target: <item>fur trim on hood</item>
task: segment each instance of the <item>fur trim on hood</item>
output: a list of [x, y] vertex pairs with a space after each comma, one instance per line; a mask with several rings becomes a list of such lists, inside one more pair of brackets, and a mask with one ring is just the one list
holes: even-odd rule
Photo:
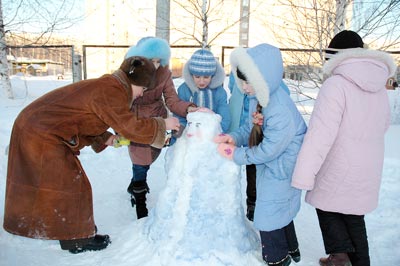
[[131, 46], [126, 53], [125, 58], [136, 56], [142, 56], [148, 59], [159, 58], [161, 61], [161, 66], [165, 66], [169, 64], [171, 54], [170, 47], [166, 40], [160, 38], [154, 37], [145, 37], [140, 39], [136, 45], [137, 46]]
[[[225, 80], [225, 72], [223, 68], [219, 62], [217, 60], [217, 65], [215, 74], [212, 77], [211, 81], [208, 87], [211, 89], [214, 89], [218, 87], [223, 85], [223, 83]], [[182, 75], [184, 80], [186, 84], [190, 89], [192, 93], [198, 92], [199, 90], [197, 86], [196, 86], [192, 75], [189, 70], [189, 60], [185, 65], [183, 69], [183, 73]]]
[[237, 67], [244, 74], [248, 81], [253, 87], [255, 91], [257, 100], [262, 107], [266, 107], [268, 104], [270, 95], [278, 89], [282, 81], [283, 71], [283, 64], [281, 54], [278, 48], [268, 44], [261, 44], [251, 48], [247, 48], [240, 47], [233, 50], [230, 57], [231, 69], [232, 73], [235, 78], [236, 83], [239, 89], [243, 92], [242, 83], [237, 75]]
[[381, 62], [385, 64], [388, 68], [389, 73], [389, 77], [395, 76], [396, 70], [397, 70], [397, 66], [392, 56], [388, 53], [381, 51], [362, 48], [353, 48], [349, 49], [344, 49], [340, 51], [334, 55], [324, 64], [323, 68], [323, 72], [324, 76], [330, 76], [333, 70], [340, 64], [344, 61], [349, 59], [366, 58], [376, 60]]

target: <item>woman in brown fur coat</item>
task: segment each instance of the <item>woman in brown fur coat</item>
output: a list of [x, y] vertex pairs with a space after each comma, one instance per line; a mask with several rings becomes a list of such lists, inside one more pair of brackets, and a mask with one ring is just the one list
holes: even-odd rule
[[143, 95], [143, 91], [152, 86], [155, 70], [153, 63], [143, 57], [128, 57], [122, 64], [119, 70], [96, 79], [80, 81], [52, 91], [39, 98], [26, 107], [15, 120], [11, 136], [7, 178], [4, 218], [4, 229], [13, 234], [32, 238], [60, 240], [61, 248], [76, 253], [88, 250], [98, 250], [106, 248], [110, 242], [109, 235], [97, 235], [93, 214], [92, 193], [90, 183], [77, 157], [81, 149], [90, 145], [97, 153], [112, 144], [116, 136], [106, 130], [110, 128], [131, 141], [151, 145], [160, 149], [165, 143], [165, 130], [178, 130], [179, 122], [174, 118], [158, 118], [138, 119], [130, 110], [133, 101]]

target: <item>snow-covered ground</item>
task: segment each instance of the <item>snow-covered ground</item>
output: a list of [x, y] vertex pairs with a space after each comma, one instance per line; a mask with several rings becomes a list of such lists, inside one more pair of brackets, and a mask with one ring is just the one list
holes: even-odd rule
[[[137, 221], [135, 211], [131, 206], [126, 188], [131, 178], [131, 165], [127, 150], [123, 148], [109, 148], [97, 155], [89, 148], [83, 149], [79, 157], [90, 179], [93, 190], [95, 219], [100, 233], [106, 233], [111, 236], [112, 244], [105, 250], [74, 255], [61, 250], [57, 241], [36, 240], [13, 235], [0, 228], [0, 266], [7, 266], [86, 265], [111, 265], [115, 266], [136, 265], [146, 265], [151, 266], [166, 265], [177, 266], [181, 265], [204, 266], [218, 265], [243, 266], [263, 265], [258, 245], [250, 252], [240, 249], [234, 254], [224, 252], [222, 245], [231, 246], [241, 246], [240, 239], [228, 237], [221, 242], [221, 236], [216, 234], [215, 243], [197, 244], [204, 254], [196, 258], [191, 256], [185, 260], [174, 256], [174, 250], [168, 249], [150, 241], [145, 229], [151, 224], [148, 217]], [[379, 206], [375, 211], [365, 216], [370, 246], [371, 266], [400, 265], [400, 230], [399, 226], [400, 212], [400, 203], [398, 199], [400, 194], [400, 125], [392, 125], [386, 135], [386, 142], [385, 160]], [[2, 223], [4, 212], [4, 203], [7, 163], [8, 158], [6, 152], [14, 119], [27, 104], [49, 90], [70, 83], [71, 80], [57, 80], [53, 78], [37, 77], [26, 78], [12, 76], [12, 82], [16, 100], [7, 99], [4, 90], [0, 90], [0, 219]], [[301, 262], [291, 265], [314, 266], [318, 264], [318, 259], [325, 255], [320, 231], [315, 211], [311, 206], [304, 203], [295, 221], [302, 257]], [[167, 149], [164, 149], [158, 160], [151, 167], [148, 179], [151, 192], [148, 196], [148, 206], [152, 209], [157, 206], [159, 197], [167, 184], [166, 173], [164, 166]], [[242, 195], [238, 193], [237, 199], [241, 200], [244, 208], [245, 180], [242, 169], [240, 173], [242, 177], [240, 182]], [[183, 241], [178, 249], [183, 250], [194, 249], [189, 241]], [[215, 190], [203, 189], [204, 196], [214, 197]], [[400, 97], [398, 92], [391, 93], [392, 101], [399, 101]], [[252, 235], [252, 224], [244, 219], [245, 226], [249, 229], [249, 235]], [[305, 106], [299, 107], [309, 110], [313, 107], [310, 100]], [[188, 224], [183, 222], [176, 224], [176, 231]], [[215, 247], [207, 254], [207, 247]], [[228, 194], [218, 196], [229, 198]], [[178, 210], [183, 206], [175, 205]], [[191, 164], [186, 161], [181, 163]], [[164, 240], [163, 244], [168, 245]]]

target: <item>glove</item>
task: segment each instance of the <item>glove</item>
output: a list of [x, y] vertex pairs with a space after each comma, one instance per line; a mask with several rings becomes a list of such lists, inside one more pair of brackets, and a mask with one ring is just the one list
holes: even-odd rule
[[226, 143], [230, 144], [235, 145], [234, 139], [228, 134], [221, 133], [214, 137], [213, 141], [216, 143]]
[[236, 147], [233, 145], [225, 143], [220, 143], [217, 148], [218, 153], [223, 157], [229, 159], [229, 160], [233, 160], [233, 157], [234, 151]]

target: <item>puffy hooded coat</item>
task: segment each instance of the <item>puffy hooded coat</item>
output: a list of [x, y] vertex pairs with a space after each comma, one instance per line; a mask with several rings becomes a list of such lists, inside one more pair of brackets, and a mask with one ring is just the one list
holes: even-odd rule
[[390, 108], [385, 85], [388, 78], [394, 75], [396, 66], [391, 56], [387, 53], [360, 48], [346, 49], [332, 57], [323, 67], [324, 74], [328, 77], [323, 84], [319, 92], [309, 124], [309, 128], [297, 161], [293, 177], [292, 185], [300, 189], [308, 190], [306, 196], [306, 202], [321, 210], [346, 214], [363, 215], [371, 211], [377, 207], [384, 157], [384, 135], [389, 125], [390, 119]]
[[[185, 82], [180, 85], [178, 89], [178, 95], [182, 100], [194, 103], [196, 106], [209, 108], [214, 112], [218, 114], [222, 117], [221, 125], [223, 132], [228, 132], [231, 120], [229, 108], [227, 100], [227, 94], [223, 86], [223, 83], [225, 79], [225, 72], [220, 63], [217, 61], [217, 67], [216, 72], [212, 78], [210, 83], [208, 87], [200, 90], [195, 84], [192, 76], [189, 71], [189, 62], [187, 62], [184, 67], [183, 72], [183, 77]], [[186, 126], [186, 118], [181, 116], [177, 116], [183, 126]]]
[[[143, 97], [138, 98], [134, 101], [131, 109], [137, 118], [161, 117], [166, 118], [168, 115], [168, 110], [182, 117], [186, 117], [187, 109], [193, 103], [182, 101], [178, 96], [172, 79], [172, 75], [168, 65], [170, 58], [170, 48], [168, 43], [162, 39], [154, 37], [143, 37], [135, 46], [131, 46], [127, 52], [126, 57], [137, 56], [142, 56], [150, 60], [155, 58], [160, 59], [160, 65], [156, 71], [154, 84], [154, 88], [143, 93]], [[132, 162], [139, 165], [149, 165], [157, 159], [161, 151], [147, 144], [132, 142], [129, 148], [129, 152]]]
[[[231, 55], [231, 67], [238, 86], [242, 90], [241, 82], [238, 82], [236, 71], [238, 67], [255, 90], [255, 96], [249, 96], [249, 118], [245, 124], [230, 134], [234, 139], [237, 147], [234, 152], [233, 158], [236, 163], [242, 165], [256, 164], [256, 181], [257, 196], [254, 217], [254, 226], [260, 231], [270, 231], [282, 228], [292, 221], [300, 209], [301, 190], [291, 187], [291, 181], [292, 175], [298, 152], [302, 143], [306, 128], [305, 122], [285, 89], [280, 88], [282, 80], [283, 66], [281, 54], [278, 48], [267, 44], [261, 44], [252, 48], [236, 48]], [[263, 140], [259, 145], [252, 147], [239, 147], [248, 144], [251, 129], [253, 125], [251, 115], [256, 110], [257, 102], [262, 106], [263, 122]]]
[[121, 69], [111, 75], [107, 74], [97, 79], [80, 81], [52, 91], [39, 98], [23, 109], [15, 120], [11, 136], [9, 153], [4, 216], [4, 229], [10, 233], [33, 238], [65, 240], [92, 237], [95, 233], [91, 185], [77, 157], [83, 147], [90, 145], [98, 152], [105, 148], [105, 142], [112, 134], [106, 130], [110, 127], [130, 140], [161, 148], [165, 140], [165, 123], [162, 118], [138, 119], [130, 110], [133, 98], [129, 77]]

